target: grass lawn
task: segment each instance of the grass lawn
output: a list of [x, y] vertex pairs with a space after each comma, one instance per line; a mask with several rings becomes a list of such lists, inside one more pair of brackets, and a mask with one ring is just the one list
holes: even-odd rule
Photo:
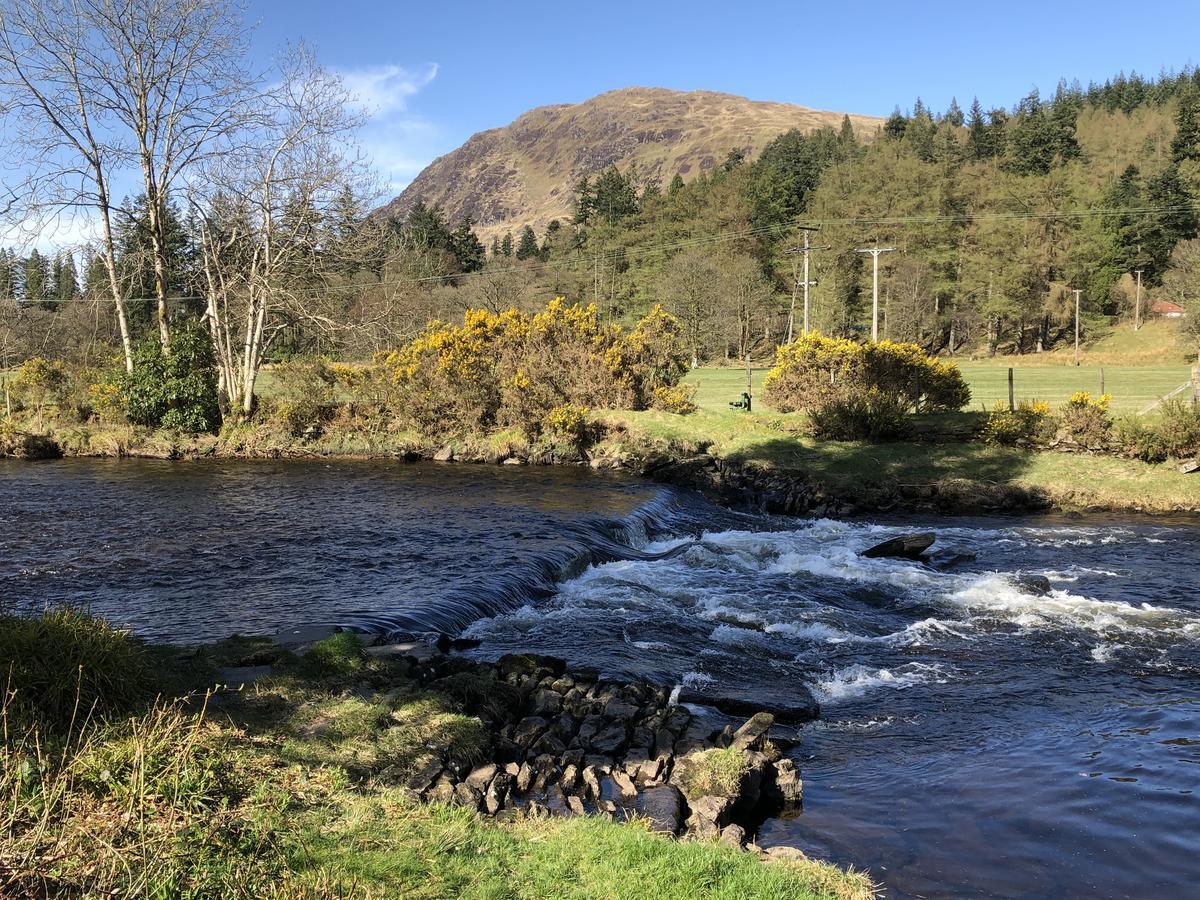
[[[1186, 364], [1149, 366], [1110, 366], [1014, 365], [1014, 392], [1017, 400], [1045, 400], [1055, 406], [1062, 405], [1074, 392], [1084, 390], [1099, 396], [1102, 367], [1105, 390], [1112, 396], [1111, 407], [1116, 414], [1136, 413], [1190, 380], [1190, 369]], [[728, 410], [728, 402], [739, 399], [746, 386], [745, 369], [701, 368], [688, 374], [686, 381], [697, 386], [696, 401], [700, 408], [713, 411]], [[998, 401], [1007, 401], [1007, 369], [1013, 360], [1006, 358], [998, 361], [955, 361], [972, 391], [971, 409], [989, 409]], [[768, 369], [762, 368], [752, 371], [756, 409], [769, 410], [761, 399], [762, 382]]]

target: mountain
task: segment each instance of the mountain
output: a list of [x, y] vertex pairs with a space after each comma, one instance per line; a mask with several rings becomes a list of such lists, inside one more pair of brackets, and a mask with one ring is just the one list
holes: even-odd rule
[[[468, 215], [484, 239], [529, 224], [540, 232], [551, 219], [572, 216], [572, 187], [580, 177], [594, 175], [613, 163], [623, 169], [635, 161], [641, 171], [661, 179], [664, 188], [677, 172], [687, 180], [720, 164], [731, 151], [739, 148], [752, 156], [777, 135], [792, 128], [808, 131], [827, 125], [839, 128], [844, 115], [785, 103], [755, 101], [711, 91], [680, 92], [664, 89], [635, 87], [608, 92], [579, 103], [539, 107], [524, 114], [509, 125], [475, 134], [464, 145], [429, 164], [401, 194], [385, 206], [383, 212], [403, 218], [418, 201], [442, 207], [453, 225]], [[854, 114], [849, 118], [860, 137], [871, 137], [883, 120]]]

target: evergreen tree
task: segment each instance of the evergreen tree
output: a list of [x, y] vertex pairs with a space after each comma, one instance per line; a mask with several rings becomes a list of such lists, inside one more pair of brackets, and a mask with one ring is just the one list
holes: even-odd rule
[[685, 184], [682, 175], [677, 172], [673, 177], [668, 188], [668, 197], [673, 198], [684, 188]]
[[501, 256], [510, 257], [513, 255], [513, 240], [511, 232], [506, 232], [503, 237], [500, 247]]
[[429, 207], [421, 201], [417, 201], [411, 210], [404, 224], [404, 238], [409, 247], [420, 250], [437, 250], [453, 253], [453, 238], [444, 214], [440, 207]]
[[60, 257], [56, 258], [54, 268], [54, 297], [60, 303], [67, 303], [77, 301], [80, 297], [80, 291], [77, 272], [73, 255], [69, 253], [63, 253]]
[[574, 222], [578, 225], [587, 225], [595, 208], [595, 194], [589, 177], [583, 176], [574, 187]]
[[838, 138], [838, 142], [841, 150], [841, 158], [848, 159], [854, 156], [858, 149], [859, 143], [848, 115], [844, 115], [841, 124]]
[[88, 250], [84, 257], [84, 275], [82, 292], [85, 299], [93, 302], [111, 297], [111, 291], [106, 268], [103, 258], [98, 254]]
[[1053, 165], [1058, 147], [1058, 134], [1055, 126], [1049, 119], [1036, 88], [1019, 103], [1009, 146], [1008, 169], [1020, 175], [1043, 175], [1049, 172]]
[[531, 226], [525, 225], [521, 232], [515, 255], [518, 260], [525, 260], [534, 258], [540, 255], [540, 250], [536, 236]]
[[904, 135], [908, 125], [908, 121], [897, 106], [884, 124], [883, 131], [886, 136], [894, 140], [900, 140]]
[[559, 242], [562, 229], [562, 223], [557, 219], [553, 219], [548, 224], [539, 255], [543, 262], [550, 259], [554, 248]]
[[1180, 94], [1179, 105], [1175, 118], [1176, 132], [1171, 145], [1173, 161], [1177, 163], [1187, 160], [1200, 160], [1200, 112], [1200, 94], [1192, 87]]
[[609, 224], [615, 224], [639, 211], [637, 192], [632, 173], [622, 174], [614, 165], [607, 168], [597, 178], [594, 186], [592, 209], [594, 215]]
[[971, 104], [969, 116], [967, 121], [968, 139], [968, 150], [971, 157], [976, 160], [988, 159], [991, 155], [991, 143], [988, 139], [988, 133], [981, 105], [976, 96]]
[[43, 306], [48, 309], [54, 309], [53, 299], [50, 292], [50, 282], [51, 278], [49, 262], [35, 247], [23, 262], [22, 267], [23, 299], [26, 304]]
[[460, 271], [465, 273], [478, 271], [483, 268], [486, 258], [485, 248], [473, 230], [473, 223], [470, 217], [465, 217], [451, 235], [451, 246], [453, 254], [457, 259]]
[[955, 98], [952, 97], [949, 107], [943, 120], [954, 128], [962, 127], [964, 123], [964, 115]]
[[1198, 220], [1195, 200], [1182, 177], [1177, 164], [1173, 163], [1149, 181], [1146, 192], [1148, 204], [1155, 211], [1148, 221], [1144, 249], [1150, 260], [1150, 277], [1157, 282], [1166, 269], [1171, 253], [1178, 242], [1197, 237]]
[[501, 252], [500, 243], [498, 236], [494, 235], [493, 236], [490, 247], [490, 255], [494, 258], [499, 256]]

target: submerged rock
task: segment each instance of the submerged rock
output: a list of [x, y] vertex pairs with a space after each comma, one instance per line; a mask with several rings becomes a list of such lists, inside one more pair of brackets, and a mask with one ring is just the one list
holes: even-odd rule
[[678, 702], [712, 707], [723, 713], [733, 716], [752, 716], [759, 712], [770, 712], [779, 723], [796, 724], [818, 719], [820, 714], [820, 705], [806, 687], [798, 683], [790, 688], [793, 695], [785, 699], [772, 697], [748, 700], [737, 697], [710, 694], [702, 689], [684, 688], [678, 698]]
[[919, 559], [922, 555], [936, 540], [936, 535], [932, 532], [923, 532], [904, 535], [888, 540], [862, 551], [861, 556], [868, 558], [894, 558]]
[[1050, 581], [1045, 575], [1018, 575], [1013, 580], [1016, 585], [1038, 596], [1044, 596], [1049, 594], [1052, 589]]

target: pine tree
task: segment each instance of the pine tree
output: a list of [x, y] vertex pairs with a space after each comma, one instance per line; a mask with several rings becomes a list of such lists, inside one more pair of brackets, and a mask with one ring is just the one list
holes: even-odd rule
[[595, 194], [589, 178], [585, 175], [574, 185], [574, 222], [578, 225], [586, 225], [590, 219], [595, 207]]
[[676, 173], [669, 184], [667, 194], [669, 198], [673, 198], [684, 188], [685, 184], [682, 175], [678, 173]]
[[531, 226], [525, 225], [522, 230], [515, 254], [516, 258], [520, 260], [525, 260], [534, 258], [538, 256], [540, 251], [536, 236]]
[[493, 236], [490, 247], [490, 255], [494, 258], [499, 256], [501, 252], [500, 243], [498, 236], [494, 235]]
[[513, 254], [513, 240], [511, 232], [506, 232], [501, 242], [500, 249], [501, 255], [505, 257], [511, 257]]
[[944, 120], [954, 128], [962, 127], [964, 123], [964, 115], [955, 98], [952, 99], [945, 115]]
[[858, 140], [848, 115], [844, 115], [841, 123], [838, 140], [842, 158], [847, 159], [853, 157], [858, 149]]
[[23, 299], [26, 304], [39, 305], [50, 309], [54, 307], [50, 293], [50, 269], [48, 260], [39, 253], [37, 249], [33, 249], [22, 265], [23, 273]]
[[976, 96], [971, 104], [969, 116], [967, 123], [968, 135], [968, 146], [971, 157], [977, 160], [988, 159], [991, 155], [991, 149], [981, 104]]
[[889, 117], [885, 122], [883, 128], [885, 135], [894, 140], [900, 140], [904, 135], [908, 125], [908, 121], [897, 106]]
[[1171, 145], [1173, 161], [1177, 163], [1187, 160], [1200, 160], [1200, 109], [1200, 97], [1194, 88], [1189, 88], [1180, 95], [1179, 104], [1175, 119], [1176, 132]]
[[54, 271], [54, 297], [60, 303], [67, 303], [77, 301], [80, 296], [78, 277], [73, 255], [69, 253], [64, 253], [55, 260]]
[[485, 248], [473, 230], [473, 222], [469, 217], [465, 217], [451, 235], [451, 249], [458, 262], [460, 271], [465, 273], [478, 271], [483, 268], [486, 258]]

